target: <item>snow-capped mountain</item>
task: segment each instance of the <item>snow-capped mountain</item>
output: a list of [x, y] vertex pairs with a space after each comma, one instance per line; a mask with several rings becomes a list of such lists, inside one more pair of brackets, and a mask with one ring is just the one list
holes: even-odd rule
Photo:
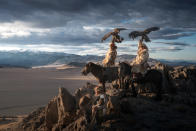
[[[62, 53], [50, 52], [38, 52], [26, 51], [22, 52], [18, 51], [7, 51], [5, 52], [0, 52], [0, 66], [3, 67], [29, 67], [46, 65], [53, 64], [57, 64], [55, 65], [62, 64], [67, 64], [75, 62], [82, 63], [86, 63], [90, 61], [95, 62], [100, 62], [103, 60], [104, 56], [88, 55], [79, 55]], [[161, 60], [157, 60], [170, 65], [185, 65], [196, 64], [196, 62], [182, 61], [173, 61]], [[117, 58], [116, 62], [122, 61], [126, 61], [130, 62], [136, 56], [132, 55], [119, 55]], [[151, 63], [155, 63], [158, 61], [154, 59], [149, 59], [149, 62]]]

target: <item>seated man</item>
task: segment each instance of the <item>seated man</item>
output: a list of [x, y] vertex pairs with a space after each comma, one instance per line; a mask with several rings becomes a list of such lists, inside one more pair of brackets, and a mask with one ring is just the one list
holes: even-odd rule
[[96, 87], [95, 86], [94, 92], [95, 90], [95, 101], [93, 102], [92, 109], [92, 124], [96, 122], [100, 123], [98, 122], [100, 122], [102, 117], [106, 114], [106, 105], [108, 100], [107, 98], [107, 94], [106, 96], [104, 88], [100, 85]]
[[[136, 58], [132, 61], [131, 66], [132, 64], [132, 70], [133, 74], [137, 75], [142, 76], [146, 73], [147, 69], [149, 66], [147, 62], [149, 57], [148, 48], [142, 41], [141, 39], [138, 44], [138, 49]], [[137, 77], [136, 75], [135, 77]]]
[[107, 53], [104, 60], [102, 61], [103, 65], [103, 66], [108, 67], [114, 66], [115, 65], [115, 61], [117, 54], [117, 50], [116, 52], [117, 46], [113, 43], [111, 43], [110, 46], [110, 48]]

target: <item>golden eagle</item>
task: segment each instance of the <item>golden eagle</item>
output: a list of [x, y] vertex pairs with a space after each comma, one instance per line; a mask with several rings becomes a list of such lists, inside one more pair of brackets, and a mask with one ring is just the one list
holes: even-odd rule
[[145, 40], [145, 42], [150, 42], [150, 38], [146, 35], [148, 34], [152, 31], [156, 31], [160, 29], [159, 27], [153, 27], [149, 28], [143, 31], [131, 31], [133, 32], [129, 33], [129, 37], [133, 39], [133, 40], [137, 37], [141, 36], [142, 38], [141, 39], [142, 41]]
[[114, 42], [121, 43], [124, 39], [124, 38], [119, 36], [120, 31], [122, 30], [126, 30], [126, 28], [115, 28], [113, 32], [108, 32], [110, 33], [105, 34], [101, 41], [102, 42], [108, 38], [108, 37], [112, 36], [112, 38], [111, 42], [114, 43]]

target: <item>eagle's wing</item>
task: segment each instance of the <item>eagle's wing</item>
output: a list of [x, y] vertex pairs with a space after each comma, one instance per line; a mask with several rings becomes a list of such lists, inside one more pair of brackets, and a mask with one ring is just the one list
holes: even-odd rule
[[150, 27], [152, 28], [148, 28], [145, 30], [144, 31], [145, 34], [148, 34], [152, 31], [156, 31], [160, 29], [159, 27]]
[[106, 34], [105, 34], [103, 38], [102, 36], [101, 42], [102, 42], [112, 35], [113, 33], [114, 32], [110, 32]]
[[128, 30], [125, 28], [116, 28], [113, 30], [120, 30], [118, 31], [124, 30]]
[[134, 32], [129, 33], [129, 37], [133, 39], [133, 41], [136, 37], [141, 36], [141, 32], [137, 31], [132, 31]]

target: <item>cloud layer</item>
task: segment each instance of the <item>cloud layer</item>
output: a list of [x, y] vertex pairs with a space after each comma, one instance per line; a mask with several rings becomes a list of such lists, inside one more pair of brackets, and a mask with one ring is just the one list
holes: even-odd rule
[[[63, 44], [78, 43], [76, 44], [98, 42], [103, 35], [112, 28], [121, 26], [126, 27], [132, 30], [136, 29], [139, 30], [152, 26], [161, 26], [161, 31], [152, 34], [151, 37], [155, 39], [176, 39], [181, 37], [193, 35], [196, 30], [196, 0], [153, 0], [149, 1], [145, 0], [125, 0], [121, 1], [117, 0], [107, 0], [109, 1], [101, 0], [73, 0], [69, 1], [65, 0], [57, 0], [53, 1], [49, 0], [1, 0], [0, 5], [0, 27], [11, 24], [17, 28], [15, 29], [12, 27], [13, 32], [9, 30], [4, 31], [0, 30], [1, 40], [3, 42], [2, 38], [8, 38], [12, 37], [14, 39], [7, 41], [14, 42], [12, 41], [18, 42], [22, 41], [17, 37], [30, 37], [29, 42], [32, 38], [38, 41], [50, 43], [55, 43], [54, 42]], [[18, 27], [17, 21], [28, 24], [28, 29], [20, 28], [20, 23]], [[41, 34], [47, 34], [47, 37], [38, 35]], [[127, 33], [122, 35], [127, 36]]]
[[[196, 0], [121, 0], [123, 1], [115, 0], [40, 0], [0, 0], [0, 44], [1, 46], [0, 51], [24, 50], [56, 52], [74, 53], [82, 55], [89, 54], [104, 55], [108, 48], [108, 44], [109, 40], [102, 44], [100, 42], [103, 35], [116, 27], [124, 27], [129, 29], [120, 33], [126, 39], [122, 44], [118, 44], [118, 54], [136, 54], [137, 48], [137, 40], [133, 41], [128, 37], [128, 33], [135, 30], [143, 30], [146, 28], [153, 26], [159, 26], [161, 30], [153, 32], [148, 36], [152, 39], [152, 44], [149, 44], [150, 53], [165, 52], [180, 52], [186, 49], [195, 48], [196, 43], [193, 41], [177, 41], [181, 39], [195, 36], [196, 32]], [[194, 56], [193, 51], [190, 56]]]

